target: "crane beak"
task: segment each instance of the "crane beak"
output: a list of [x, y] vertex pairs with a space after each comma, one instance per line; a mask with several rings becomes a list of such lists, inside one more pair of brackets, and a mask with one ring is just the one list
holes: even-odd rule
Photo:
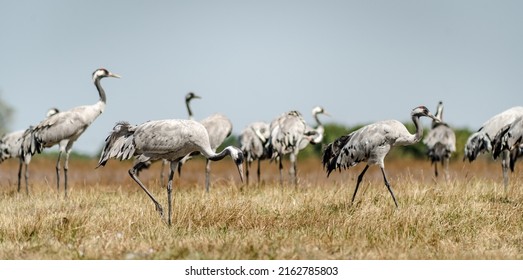
[[111, 73], [110, 72], [108, 76], [111, 77], [117, 78], [121, 78], [121, 76], [116, 74]]

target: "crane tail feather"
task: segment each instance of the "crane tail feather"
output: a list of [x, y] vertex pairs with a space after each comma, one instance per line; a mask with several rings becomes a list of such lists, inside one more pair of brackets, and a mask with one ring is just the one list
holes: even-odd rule
[[114, 158], [121, 160], [125, 160], [129, 159], [134, 156], [136, 149], [134, 143], [134, 127], [127, 122], [117, 122], [112, 131], [106, 139], [104, 147], [101, 154], [98, 166], [105, 166], [105, 165], [109, 159]]

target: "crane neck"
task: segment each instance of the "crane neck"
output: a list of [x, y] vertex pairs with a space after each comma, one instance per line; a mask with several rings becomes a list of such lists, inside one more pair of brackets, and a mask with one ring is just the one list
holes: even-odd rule
[[193, 120], [193, 115], [192, 111], [190, 107], [190, 100], [186, 100], [186, 106], [188, 114], [188, 118], [191, 120]]
[[421, 124], [420, 120], [420, 116], [414, 115], [412, 117], [412, 122], [413, 120], [416, 130], [416, 131], [413, 138], [411, 143], [413, 144], [419, 142], [423, 136], [423, 127]]
[[231, 155], [230, 147], [229, 146], [225, 148], [219, 153], [215, 153], [211, 151], [210, 151], [203, 155], [209, 160], [214, 161], [218, 161], [224, 158], [225, 156], [230, 155]]
[[97, 77], [94, 81], [94, 83], [99, 93], [100, 99], [103, 103], [106, 103], [106, 96], [105, 92], [100, 83], [101, 78], [99, 77]]

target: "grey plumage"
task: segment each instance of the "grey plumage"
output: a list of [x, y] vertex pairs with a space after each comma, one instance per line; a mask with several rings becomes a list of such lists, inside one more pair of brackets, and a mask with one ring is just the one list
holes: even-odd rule
[[497, 134], [492, 141], [492, 145], [493, 149], [492, 154], [494, 159], [504, 152], [508, 152], [510, 155], [510, 168], [513, 173], [514, 171], [515, 163], [518, 157], [522, 155], [523, 135], [523, 116], [519, 116], [514, 122], [503, 127]]
[[139, 179], [136, 175], [136, 171], [141, 165], [150, 160], [159, 160], [164, 159], [170, 162], [170, 170], [167, 187], [168, 197], [168, 224], [171, 225], [172, 199], [171, 200], [172, 184], [172, 180], [179, 161], [185, 156], [194, 152], [198, 152], [208, 159], [214, 161], [223, 159], [227, 155], [231, 156], [237, 167], [242, 181], [243, 179], [243, 169], [242, 165], [244, 160], [242, 150], [233, 146], [228, 146], [219, 153], [216, 153], [211, 147], [208, 134], [206, 129], [201, 123], [191, 120], [158, 120], [144, 123], [140, 125], [134, 126], [126, 122], [121, 122], [116, 125], [105, 141], [105, 145], [99, 160], [99, 166], [104, 166], [110, 158], [125, 160], [136, 156], [137, 160], [135, 164], [129, 171], [131, 177], [146, 193], [151, 199], [162, 217], [163, 217], [163, 210], [160, 204], [152, 195]]
[[420, 122], [419, 118], [424, 116], [437, 120], [429, 111], [426, 107], [420, 106], [413, 109], [411, 113], [412, 120], [416, 127], [416, 132], [413, 136], [402, 123], [396, 120], [392, 120], [382, 121], [367, 125], [347, 135], [341, 136], [326, 147], [323, 154], [322, 162], [328, 176], [334, 170], [346, 169], [361, 162], [368, 163], [358, 177], [356, 187], [352, 199], [353, 204], [358, 189], [364, 175], [370, 165], [378, 165], [382, 172], [384, 182], [389, 191], [397, 208], [397, 202], [386, 176], [384, 164], [384, 158], [393, 146], [404, 145], [410, 145], [416, 143], [422, 138], [423, 132], [423, 128]]
[[431, 129], [423, 141], [427, 148], [427, 154], [434, 167], [435, 176], [438, 177], [438, 171], [437, 166], [439, 161], [444, 169], [446, 179], [448, 179], [448, 167], [451, 156], [456, 150], [456, 137], [454, 131], [450, 128], [448, 124], [443, 122], [443, 104], [440, 100], [438, 104], [435, 117], [442, 122], [433, 121]]
[[34, 127], [24, 137], [21, 152], [22, 157], [39, 153], [45, 148], [51, 147], [55, 145], [59, 145], [59, 153], [56, 166], [57, 186], [59, 190], [60, 180], [60, 164], [62, 153], [65, 153], [64, 172], [64, 193], [67, 198], [67, 177], [69, 156], [74, 143], [83, 133], [94, 120], [104, 111], [106, 103], [106, 97], [105, 92], [99, 83], [101, 79], [107, 77], [112, 77], [119, 78], [120, 76], [112, 73], [105, 69], [101, 68], [94, 71], [92, 77], [94, 83], [98, 91], [100, 99], [96, 104], [80, 106], [67, 111], [62, 111], [49, 117]]
[[289, 171], [292, 181], [295, 186], [298, 184], [297, 169], [297, 158], [299, 151], [303, 149], [310, 143], [316, 144], [322, 141], [324, 132], [323, 127], [317, 116], [319, 114], [326, 114], [322, 107], [315, 107], [312, 111], [313, 116], [319, 126], [315, 129], [308, 125], [304, 119], [301, 113], [295, 110], [282, 114], [271, 122], [270, 127], [270, 139], [268, 143], [268, 149], [272, 160], [277, 160], [279, 165], [280, 179], [280, 184], [283, 185], [283, 171], [282, 159], [284, 155], [289, 154], [291, 166]]
[[[523, 106], [516, 106], [502, 112], [492, 117], [483, 124], [478, 131], [474, 133], [469, 137], [465, 146], [465, 150], [464, 161], [467, 157], [470, 163], [475, 160], [479, 154], [492, 152], [492, 141], [497, 134], [505, 127], [505, 128], [512, 123], [519, 117], [523, 116]], [[509, 151], [505, 149], [506, 150], [501, 151], [502, 155], [501, 163], [502, 167], [503, 177], [505, 191], [508, 187], [508, 171], [510, 163], [510, 155]]]
[[[194, 99], [200, 99], [201, 97], [197, 95], [192, 92], [190, 92], [185, 95], [185, 101], [186, 107], [188, 114], [188, 119], [193, 120], [193, 114], [190, 106], [190, 102]], [[160, 181], [163, 185], [164, 179], [164, 167], [167, 163], [167, 161], [166, 160], [162, 160], [162, 162], [160, 170]], [[144, 169], [148, 169], [151, 165], [154, 162], [151, 161], [144, 163], [137, 172], [137, 176]], [[189, 157], [188, 155], [187, 157], [180, 161], [179, 165], [178, 166], [178, 170], [181, 176], [181, 167]]]
[[[19, 165], [17, 185], [17, 191], [20, 192], [21, 188], [21, 179], [22, 171], [25, 165], [25, 172], [24, 174], [26, 190], [27, 195], [29, 193], [28, 184], [28, 179], [29, 175], [28, 166], [31, 160], [31, 156], [27, 155], [24, 157], [21, 156], [21, 149], [24, 135], [31, 132], [32, 127], [25, 130], [21, 130], [9, 133], [0, 139], [0, 163], [7, 159], [14, 158], [19, 158]], [[49, 117], [59, 112], [58, 108], [52, 108], [47, 111], [46, 117]]]
[[257, 161], [257, 177], [258, 185], [260, 182], [260, 161], [269, 158], [270, 156], [266, 145], [269, 140], [270, 134], [270, 129], [269, 124], [263, 122], [253, 122], [246, 127], [241, 133], [239, 137], [240, 143], [240, 148], [243, 152], [245, 157], [246, 163], [245, 170], [246, 180], [246, 184], [249, 185], [249, 170], [251, 165], [253, 161]]

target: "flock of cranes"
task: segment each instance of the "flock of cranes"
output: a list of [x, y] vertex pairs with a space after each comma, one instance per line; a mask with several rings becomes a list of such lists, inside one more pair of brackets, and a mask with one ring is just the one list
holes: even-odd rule
[[[110, 158], [124, 160], [134, 158], [133, 166], [129, 170], [129, 175], [151, 199], [160, 215], [164, 216], [164, 209], [138, 177], [138, 172], [155, 161], [162, 160], [162, 164], [170, 164], [167, 186], [168, 206], [167, 223], [171, 224], [173, 177], [177, 170], [181, 176], [181, 167], [186, 160], [198, 154], [206, 158], [205, 175], [205, 189], [209, 193], [210, 183], [210, 163], [230, 155], [237, 168], [242, 182], [245, 162], [246, 183], [249, 184], [250, 169], [252, 162], [257, 161], [257, 182], [260, 183], [260, 160], [278, 161], [280, 185], [284, 185], [282, 158], [289, 154], [291, 183], [296, 186], [299, 182], [297, 174], [297, 159], [299, 152], [309, 144], [321, 144], [325, 133], [319, 115], [330, 115], [321, 107], [313, 108], [312, 115], [316, 122], [316, 127], [309, 126], [299, 111], [289, 111], [277, 117], [269, 123], [257, 121], [247, 126], [240, 134], [240, 147], [228, 146], [218, 153], [218, 148], [232, 132], [232, 122], [223, 114], [214, 114], [198, 121], [194, 120], [190, 102], [201, 97], [191, 92], [185, 96], [188, 119], [172, 119], [149, 121], [139, 125], [132, 125], [125, 121], [117, 123], [105, 141], [98, 166], [105, 166]], [[432, 118], [432, 128], [423, 141], [427, 148], [427, 154], [434, 166], [435, 177], [439, 175], [437, 165], [441, 164], [447, 180], [449, 159], [456, 150], [456, 137], [449, 125], [443, 122], [443, 103], [439, 102], [435, 116], [424, 106], [415, 107], [411, 112], [411, 118], [417, 130], [412, 135], [403, 124], [396, 120], [382, 121], [367, 125], [346, 135], [341, 136], [327, 145], [323, 152], [322, 163], [328, 176], [335, 170], [347, 169], [364, 161], [366, 165], [358, 176], [351, 202], [354, 203], [358, 189], [366, 172], [372, 164], [380, 167], [385, 184], [397, 208], [398, 204], [386, 175], [384, 159], [393, 146], [417, 144], [423, 137], [423, 127], [420, 122], [421, 117]], [[59, 153], [56, 165], [56, 186], [60, 187], [61, 158], [64, 153], [64, 196], [67, 197], [68, 183], [69, 156], [74, 143], [97, 117], [104, 111], [106, 104], [106, 94], [100, 83], [101, 79], [108, 77], [121, 78], [103, 68], [93, 71], [92, 78], [99, 95], [99, 101], [92, 105], [79, 106], [66, 111], [51, 109], [44, 120], [28, 129], [9, 133], [0, 140], [0, 162], [10, 158], [19, 158], [18, 189], [20, 193], [22, 170], [25, 165], [25, 186], [28, 194], [28, 167], [31, 157], [47, 148], [58, 145]], [[467, 141], [464, 159], [475, 160], [480, 153], [492, 153], [494, 158], [501, 157], [505, 189], [508, 184], [508, 169], [514, 170], [514, 163], [523, 151], [523, 107], [513, 107], [486, 121], [477, 132], [471, 135]]]

